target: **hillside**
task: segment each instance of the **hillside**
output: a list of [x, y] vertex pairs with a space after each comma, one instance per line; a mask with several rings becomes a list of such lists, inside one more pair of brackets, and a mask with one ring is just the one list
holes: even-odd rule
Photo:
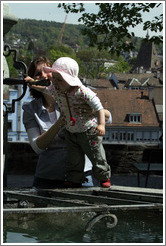
[[[35, 48], [46, 50], [51, 46], [57, 45], [58, 43], [58, 39], [60, 35], [63, 24], [64, 23], [60, 23], [52, 21], [43, 21], [24, 19], [19, 19], [18, 23], [11, 29], [9, 33], [5, 36], [4, 41], [11, 45], [16, 45], [21, 48], [27, 49], [28, 45], [30, 41], [33, 41]], [[78, 45], [82, 47], [86, 47], [88, 42], [86, 37], [81, 34], [81, 30], [83, 27], [83, 25], [78, 25], [66, 24], [65, 29], [63, 34], [62, 45], [66, 44], [71, 47], [76, 47], [74, 46]]]
[[[8, 43], [13, 46], [14, 45], [15, 45], [26, 50], [30, 41], [33, 41], [35, 49], [47, 50], [50, 46], [58, 45], [58, 39], [60, 35], [62, 29], [63, 23], [60, 23], [52, 21], [44, 21], [25, 19], [19, 19], [18, 23], [15, 25], [5, 37], [4, 41]], [[63, 45], [67, 45], [73, 48], [77, 46], [77, 45], [81, 47], [82, 48], [84, 48], [88, 46], [88, 41], [87, 37], [81, 34], [81, 29], [85, 26], [83, 25], [66, 24], [65, 29], [63, 35], [62, 43]], [[135, 51], [138, 51], [140, 46], [141, 38], [135, 37], [133, 39], [135, 46]]]
[[[98, 64], [98, 68], [96, 70], [96, 66], [93, 60], [108, 59], [118, 60], [118, 57], [111, 55], [107, 50], [99, 54], [96, 49], [90, 51], [88, 48], [88, 38], [81, 33], [81, 30], [85, 27], [82, 25], [66, 24], [62, 40], [62, 46], [58, 46], [58, 41], [64, 24], [52, 21], [44, 21], [24, 19], [19, 19], [18, 23], [14, 26], [12, 28], [7, 34], [4, 39], [4, 43], [9, 44], [12, 48], [16, 48], [18, 50], [18, 54], [17, 59], [23, 61], [28, 66], [34, 57], [42, 55], [48, 56], [52, 62], [58, 58], [62, 56], [69, 56], [84, 63], [80, 64], [80, 72], [87, 76], [95, 77], [99, 75], [104, 68], [102, 64]], [[127, 72], [129, 70], [129, 66], [132, 66], [134, 59], [129, 64], [119, 61], [118, 69], [116, 66], [116, 71], [120, 71], [122, 70]], [[18, 72], [13, 68], [13, 64], [12, 57], [7, 57], [7, 61], [10, 69], [11, 76], [16, 77]], [[134, 37], [132, 40], [135, 48], [134, 52], [135, 54], [139, 51], [142, 39], [138, 37]], [[162, 54], [162, 45], [156, 46], [157, 52]], [[86, 69], [92, 69], [93, 72], [90, 76], [90, 72]], [[85, 67], [84, 62], [87, 62]], [[124, 56], [129, 54], [123, 54]]]

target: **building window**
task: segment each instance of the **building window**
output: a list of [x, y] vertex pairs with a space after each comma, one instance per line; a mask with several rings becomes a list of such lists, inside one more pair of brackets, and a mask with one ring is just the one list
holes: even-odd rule
[[151, 138], [150, 137], [150, 132], [144, 132], [144, 141], [146, 142], [150, 142]]
[[12, 131], [12, 121], [8, 121], [8, 131]]
[[139, 90], [139, 87], [132, 87], [129, 89], [134, 90]]
[[158, 141], [158, 133], [156, 132], [151, 132], [151, 141], [154, 142], [154, 141]]
[[142, 142], [143, 140], [143, 132], [136, 132], [136, 141], [138, 141]]
[[142, 119], [141, 114], [129, 114], [129, 121], [130, 123], [134, 123], [137, 124], [142, 122]]
[[134, 141], [134, 133], [132, 132], [128, 132], [127, 135], [127, 140], [130, 141]]
[[103, 138], [103, 140], [110, 140], [109, 131], [110, 130], [106, 130], [105, 134]]
[[117, 141], [118, 139], [118, 132], [112, 132], [112, 141]]
[[126, 132], [120, 132], [119, 138], [120, 136], [120, 141], [126, 141]]

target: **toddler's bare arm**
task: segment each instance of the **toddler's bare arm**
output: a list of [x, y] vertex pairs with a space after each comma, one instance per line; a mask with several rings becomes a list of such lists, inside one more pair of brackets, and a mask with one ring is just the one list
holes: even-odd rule
[[104, 109], [100, 109], [102, 110], [97, 111], [98, 122], [98, 126], [96, 128], [97, 135], [101, 136], [105, 135], [105, 116]]

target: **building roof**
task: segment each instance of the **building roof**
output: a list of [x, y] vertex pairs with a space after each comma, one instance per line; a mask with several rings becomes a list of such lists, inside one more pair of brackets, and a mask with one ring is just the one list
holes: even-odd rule
[[89, 80], [87, 81], [87, 85], [91, 85], [92, 87], [99, 88], [111, 88], [112, 86], [109, 80], [110, 79], [92, 79], [94, 80]]
[[[152, 101], [148, 99], [148, 92], [144, 91], [143, 93], [144, 93], [143, 97], [141, 99], [141, 92], [139, 91], [127, 90], [104, 90], [100, 89], [102, 90], [95, 90], [102, 103], [104, 108], [108, 109], [111, 112], [113, 120], [111, 125], [114, 126], [126, 126], [143, 127], [147, 126], [151, 127], [155, 127], [159, 126], [159, 124], [155, 111]], [[138, 124], [133, 124], [129, 123], [128, 116], [128, 115], [132, 113], [142, 114], [142, 123]]]
[[160, 77], [158, 79], [154, 73], [143, 73], [139, 74], [129, 73], [114, 73], [114, 74], [119, 82], [120, 83], [124, 84], [125, 87], [128, 87], [130, 84], [131, 88], [133, 86], [149, 86], [162, 87], [163, 85], [162, 83], [163, 79], [163, 75], [164, 74], [160, 73]]
[[143, 78], [148, 79], [146, 78], [153, 77], [154, 77], [154, 73], [114, 73], [118, 80], [120, 81], [124, 81], [124, 82], [129, 80], [130, 79], [135, 78], [139, 80], [141, 80]]
[[162, 105], [163, 105], [163, 88], [159, 87], [161, 88], [154, 88], [153, 96], [155, 104]]
[[88, 80], [86, 81], [86, 85], [100, 89], [105, 89], [109, 88], [110, 89], [114, 89], [115, 87], [118, 89], [124, 89], [130, 87], [147, 87], [151, 86], [158, 87], [163, 87], [162, 80], [162, 74], [160, 74], [160, 78], [156, 78], [154, 73], [144, 73], [140, 74], [124, 73], [115, 73], [109, 78], [111, 79], [100, 79]]

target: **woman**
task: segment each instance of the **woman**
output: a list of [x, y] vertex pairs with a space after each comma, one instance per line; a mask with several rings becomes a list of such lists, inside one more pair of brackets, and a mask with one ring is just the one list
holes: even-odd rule
[[[31, 95], [36, 99], [27, 104], [23, 105], [23, 122], [27, 132], [30, 143], [33, 149], [39, 156], [34, 179], [33, 186], [37, 188], [62, 188], [65, 179], [67, 159], [67, 152], [64, 135], [63, 121], [59, 111], [58, 106], [55, 101], [54, 97], [40, 92], [33, 89], [33, 86], [30, 86]], [[48, 78], [48, 74], [43, 71], [43, 66], [51, 66], [50, 61], [45, 57], [39, 57], [32, 62], [29, 68], [28, 75], [32, 78], [37, 80], [46, 79]], [[105, 110], [106, 118], [110, 117], [109, 111]], [[90, 165], [88, 160], [85, 166], [87, 171], [87, 165]], [[84, 111], [86, 109], [79, 109], [78, 110], [76, 106], [76, 110]], [[87, 104], [86, 110], [91, 110]], [[28, 82], [29, 77], [25, 78]]]

